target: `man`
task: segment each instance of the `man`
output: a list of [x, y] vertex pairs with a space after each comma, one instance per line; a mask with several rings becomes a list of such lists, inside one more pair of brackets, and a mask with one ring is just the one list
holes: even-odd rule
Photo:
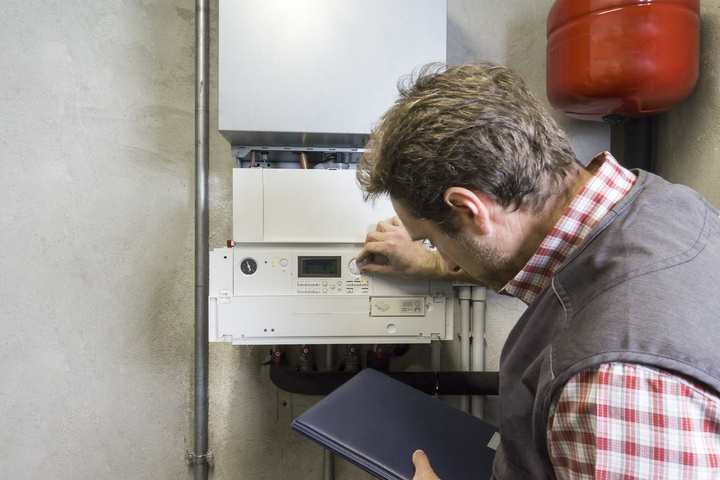
[[[358, 168], [358, 180], [368, 197], [389, 193], [398, 217], [378, 225], [358, 257], [363, 273], [391, 273], [409, 277], [468, 279], [524, 301], [529, 306], [512, 331], [502, 351], [500, 368], [501, 440], [492, 471], [496, 478], [631, 479], [720, 478], [720, 228], [720, 213], [693, 190], [669, 183], [649, 173], [624, 169], [607, 153], [599, 154], [586, 168], [576, 159], [568, 139], [516, 75], [506, 68], [492, 65], [467, 65], [457, 68], [426, 68], [382, 119], [372, 135]], [[423, 452], [413, 454], [417, 480], [436, 478]], [[436, 253], [423, 246], [424, 238], [437, 248]]]

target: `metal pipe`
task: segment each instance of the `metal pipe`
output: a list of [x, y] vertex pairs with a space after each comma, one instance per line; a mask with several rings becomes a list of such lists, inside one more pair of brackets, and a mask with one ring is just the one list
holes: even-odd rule
[[[461, 348], [461, 371], [470, 371], [470, 356], [471, 352], [470, 333], [470, 309], [471, 287], [458, 287], [458, 294], [460, 305], [461, 328], [460, 332]], [[460, 397], [460, 409], [466, 412], [470, 412], [470, 398], [466, 396]]]
[[194, 452], [193, 459], [195, 480], [208, 480], [208, 442], [209, 404], [208, 393], [209, 353], [208, 335], [209, 221], [208, 193], [209, 149], [209, 6], [207, 0], [196, 0], [196, 51], [195, 124], [195, 158], [196, 162], [195, 183], [195, 333], [194, 346], [195, 364], [194, 387]]
[[[472, 287], [472, 367], [472, 371], [481, 372], [485, 370], [485, 332], [486, 328], [485, 313], [486, 289], [483, 287]], [[471, 412], [475, 417], [483, 418], [484, 414], [484, 400], [482, 396], [473, 396], [471, 400]]]
[[308, 169], [308, 163], [307, 154], [303, 152], [299, 154], [299, 158], [300, 168], [303, 169]]
[[[334, 453], [327, 449], [324, 449], [323, 460], [324, 471], [323, 480], [334, 480], [335, 478], [334, 472], [335, 458]], [[335, 345], [327, 345], [326, 348], [325, 371], [332, 372], [334, 371], [334, 353]], [[306, 167], [307, 169], [307, 161], [305, 158]], [[301, 156], [305, 154], [301, 154]]]
[[435, 371], [439, 371], [441, 368], [441, 359], [442, 349], [441, 340], [431, 340], [431, 370]]

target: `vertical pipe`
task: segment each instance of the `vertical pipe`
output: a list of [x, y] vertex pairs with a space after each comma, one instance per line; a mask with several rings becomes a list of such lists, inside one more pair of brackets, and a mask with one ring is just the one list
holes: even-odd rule
[[611, 151], [620, 164], [626, 168], [631, 169], [638, 168], [650, 172], [654, 172], [654, 162], [656, 138], [656, 123], [655, 116], [647, 116], [634, 119], [628, 116], [615, 121], [611, 121]]
[[441, 359], [442, 349], [441, 340], [431, 340], [431, 370], [435, 372], [440, 371], [441, 367]]
[[[334, 463], [335, 458], [333, 453], [325, 448], [323, 460], [324, 462], [324, 473], [323, 480], [334, 480]], [[325, 371], [331, 372], [335, 370], [334, 365], [334, 353], [335, 345], [327, 345], [326, 350]]]
[[195, 330], [194, 351], [195, 361], [194, 394], [194, 480], [204, 480], [208, 479], [208, 399], [209, 347], [208, 343], [209, 245], [208, 173], [209, 169], [209, 9], [208, 0], [196, 0], [196, 37], [195, 142], [196, 177], [195, 194]]
[[[484, 287], [472, 287], [472, 371], [476, 371], [480, 372], [485, 370], [485, 312], [486, 290]], [[484, 397], [475, 395], [471, 398], [471, 411], [474, 416], [481, 418], [484, 416]]]
[[308, 169], [308, 163], [307, 154], [305, 153], [301, 153], [299, 154], [299, 158], [300, 168], [303, 169]]
[[[459, 287], [460, 314], [461, 318], [461, 329], [460, 333], [461, 341], [461, 371], [470, 371], [470, 354], [471, 350], [470, 341], [470, 311], [471, 287]], [[460, 396], [460, 409], [469, 413], [470, 401], [469, 396]]]
[[654, 117], [649, 116], [626, 120], [624, 126], [624, 139], [623, 166], [630, 169], [638, 168], [650, 172], [652, 171], [653, 138], [653, 127]]

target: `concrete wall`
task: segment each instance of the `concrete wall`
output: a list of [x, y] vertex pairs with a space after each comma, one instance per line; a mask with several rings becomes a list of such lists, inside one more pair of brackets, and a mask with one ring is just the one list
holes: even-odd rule
[[703, 195], [716, 207], [720, 208], [720, 3], [714, 0], [701, 0], [701, 45], [700, 76], [697, 86], [689, 98], [677, 107], [657, 117], [657, 150], [655, 162], [656, 172], [671, 182], [685, 184], [695, 189]]
[[[0, 69], [3, 73], [0, 116], [0, 324], [3, 329], [0, 376], [0, 470], [4, 479], [191, 478], [184, 452], [192, 451], [194, 100], [194, 6], [189, 2], [150, 0], [79, 1], [75, 2], [6, 0], [0, 10]], [[270, 384], [263, 362], [269, 358], [267, 348], [213, 344], [210, 351], [211, 391], [210, 448], [216, 459], [211, 479], [322, 478], [322, 450], [289, 430], [290, 420], [318, 399], [282, 393]], [[552, 1], [511, 0], [503, 2], [449, 1], [449, 60], [455, 63], [478, 59], [504, 63], [521, 72], [537, 95], [544, 96], [544, 19]], [[712, 156], [720, 143], [712, 127], [718, 114], [717, 63], [718, 7], [705, 0], [703, 80], [692, 100], [663, 118], [661, 129], [675, 133], [660, 147], [662, 169], [717, 199], [717, 163]], [[213, 93], [211, 121], [211, 247], [221, 246], [231, 235], [231, 148], [216, 131], [216, 105]], [[489, 368], [496, 366], [499, 349], [509, 327], [523, 309], [517, 302], [489, 295]], [[571, 132], [580, 158], [586, 159], [609, 144], [606, 127], [559, 119]], [[427, 348], [398, 360], [398, 368], [427, 368]], [[339, 461], [337, 479], [369, 478], [351, 466]], [[457, 365], [455, 343], [445, 345], [445, 367]], [[213, 30], [211, 75], [216, 80], [216, 34]], [[212, 5], [211, 24], [215, 29], [217, 5]], [[686, 163], [672, 169], [681, 156]]]
[[6, 0], [0, 8], [0, 69], [3, 78], [0, 93], [0, 321], [3, 333], [0, 342], [0, 476], [13, 479], [185, 478], [188, 471], [183, 459], [185, 450], [191, 448], [191, 409], [193, 293], [194, 7], [186, 2], [80, 0], [75, 2]]
[[[548, 12], [554, 1], [550, 0], [529, 1], [525, 0], [489, 1], [449, 0], [448, 59], [450, 63], [459, 64], [470, 61], [484, 60], [508, 66], [520, 74], [534, 93], [550, 108], [545, 93], [545, 69], [546, 21]], [[575, 121], [558, 113], [553, 116], [571, 135], [578, 158], [586, 164], [594, 155], [609, 148], [609, 126], [599, 123]]]

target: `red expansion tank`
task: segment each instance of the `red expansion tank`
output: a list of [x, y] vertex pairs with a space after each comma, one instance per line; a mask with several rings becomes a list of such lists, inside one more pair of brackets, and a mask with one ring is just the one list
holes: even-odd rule
[[638, 117], [668, 110], [683, 100], [691, 93], [698, 79], [700, 34], [699, 27], [700, 0], [556, 0], [549, 13], [547, 24], [547, 93], [550, 103], [559, 111], [575, 118], [598, 121], [609, 115], [627, 115]]

